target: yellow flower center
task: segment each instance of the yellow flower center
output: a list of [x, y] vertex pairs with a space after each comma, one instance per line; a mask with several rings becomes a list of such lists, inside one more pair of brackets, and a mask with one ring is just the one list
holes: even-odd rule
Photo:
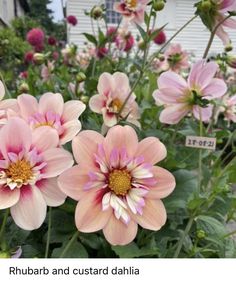
[[137, 0], [127, 0], [125, 1], [127, 6], [129, 9], [133, 9], [137, 7]]
[[111, 106], [113, 110], [113, 111], [118, 113], [119, 112], [121, 108], [123, 103], [117, 98], [116, 98], [112, 101]]
[[33, 175], [30, 163], [28, 161], [24, 160], [20, 160], [15, 163], [11, 163], [6, 171], [5, 171], [7, 178], [11, 179], [14, 182], [18, 184], [22, 184], [25, 183], [30, 180], [33, 176]]
[[43, 123], [39, 123], [35, 125], [35, 129], [36, 128], [43, 126], [49, 126], [53, 128], [54, 128], [54, 126], [53, 122], [41, 122]]
[[127, 194], [127, 193], [131, 188], [131, 177], [130, 173], [125, 170], [114, 169], [109, 175], [109, 182], [108, 184], [110, 189], [117, 195], [121, 195], [123, 196]]

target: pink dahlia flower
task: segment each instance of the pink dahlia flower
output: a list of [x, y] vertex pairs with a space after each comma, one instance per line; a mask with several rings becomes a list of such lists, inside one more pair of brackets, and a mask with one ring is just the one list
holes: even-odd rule
[[74, 26], [76, 26], [78, 22], [76, 17], [72, 15], [68, 15], [70, 16], [66, 16], [68, 17], [66, 18], [68, 23]]
[[45, 35], [42, 29], [38, 28], [34, 28], [32, 29], [28, 32], [26, 38], [27, 36], [27, 40], [30, 45], [35, 46], [39, 46], [43, 45], [44, 40], [45, 36]]
[[117, 35], [115, 39], [115, 41], [116, 45], [119, 50], [124, 50], [122, 51], [129, 52], [131, 50], [135, 43], [135, 40], [131, 33], [125, 28], [120, 28], [118, 31]]
[[[225, 13], [230, 12], [236, 11], [236, 1], [234, 0], [213, 0], [216, 6], [216, 15], [214, 21], [215, 19], [215, 26], [219, 23], [223, 21], [226, 17]], [[230, 43], [230, 39], [228, 34], [229, 33], [225, 32], [224, 27], [233, 28], [231, 29], [236, 29], [236, 20], [230, 18], [226, 20], [225, 20], [219, 27], [216, 32], [216, 34], [222, 41], [224, 45], [228, 45]]]
[[187, 52], [183, 50], [180, 44], [171, 44], [164, 54], [167, 63], [170, 69], [175, 72], [179, 72], [182, 70], [188, 69], [189, 67], [189, 56]]
[[123, 110], [120, 117], [117, 116], [125, 100], [129, 94], [131, 90], [129, 83], [129, 80], [126, 74], [117, 72], [112, 75], [108, 73], [104, 73], [100, 76], [97, 88], [99, 94], [95, 95], [91, 98], [89, 102], [89, 106], [92, 111], [103, 115], [104, 124], [109, 127], [111, 127], [117, 124], [119, 118], [127, 118], [128, 121], [138, 126], [139, 126], [139, 122], [137, 120], [139, 117], [138, 106], [135, 100], [136, 97], [134, 93], [130, 97]]
[[234, 95], [230, 97], [226, 96], [224, 100], [223, 98], [223, 106], [221, 108], [220, 112], [223, 112], [224, 115], [226, 120], [231, 121], [235, 123], [236, 121], [236, 95]]
[[162, 123], [173, 124], [177, 123], [185, 116], [189, 113], [192, 112], [195, 118], [200, 119], [200, 115], [203, 122], [208, 122], [212, 115], [212, 105], [209, 104], [211, 100], [218, 98], [223, 96], [227, 90], [227, 86], [223, 80], [218, 78], [214, 78], [215, 75], [218, 69], [218, 65], [214, 62], [205, 63], [205, 60], [201, 60], [194, 64], [187, 81], [174, 72], [168, 71], [161, 74], [157, 81], [159, 89], [154, 92], [153, 96], [159, 106], [161, 101], [165, 106], [165, 108], [160, 115], [160, 120]]
[[3, 100], [3, 99], [5, 95], [5, 89], [3, 84], [0, 80], [0, 129], [5, 123], [6, 125], [9, 115], [10, 111], [17, 112], [19, 111], [16, 99], [7, 99]]
[[58, 143], [58, 136], [55, 131], [48, 130], [47, 128], [39, 128], [32, 133], [25, 121], [19, 118], [11, 118], [0, 132], [0, 209], [10, 208], [12, 218], [19, 227], [26, 230], [31, 230], [39, 228], [43, 222], [46, 216], [47, 205], [52, 206], [58, 206], [62, 204], [66, 197], [61, 191], [58, 186], [56, 177], [64, 171], [73, 165], [73, 159], [70, 153], [60, 148], [55, 148]]
[[122, 0], [118, 3], [114, 3], [114, 10], [119, 13], [121, 13], [125, 20], [126, 19], [128, 21], [135, 22], [133, 23], [140, 24], [144, 22], [144, 16], [147, 4], [148, 4], [149, 0]]
[[94, 232], [102, 229], [107, 240], [114, 245], [125, 245], [131, 242], [135, 238], [137, 231], [137, 224], [147, 229], [154, 230], [158, 230], [166, 223], [166, 213], [164, 205], [160, 199], [169, 195], [173, 190], [175, 186], [175, 180], [172, 174], [168, 171], [160, 167], [154, 165], [166, 157], [166, 148], [157, 138], [149, 137], [139, 142], [135, 131], [129, 126], [115, 126], [109, 130], [106, 138], [94, 131], [83, 131], [73, 140], [72, 145], [74, 156], [78, 164], [64, 172], [59, 178], [59, 185], [63, 192], [79, 202], [76, 209], [75, 218], [77, 229], [83, 232]]
[[62, 95], [58, 93], [44, 93], [38, 102], [36, 98], [30, 95], [26, 94], [20, 95], [17, 99], [20, 111], [20, 115], [30, 126], [33, 130], [42, 127], [50, 127], [56, 131], [58, 135], [60, 140], [60, 144], [62, 145], [72, 140], [73, 137], [79, 132], [81, 128], [81, 124], [78, 119], [79, 117], [85, 109], [85, 105], [80, 101], [69, 101], [64, 103]]

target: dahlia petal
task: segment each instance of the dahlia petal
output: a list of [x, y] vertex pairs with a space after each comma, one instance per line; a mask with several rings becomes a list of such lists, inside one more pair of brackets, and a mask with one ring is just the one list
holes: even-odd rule
[[218, 64], [214, 62], [210, 62], [206, 63], [203, 62], [202, 68], [201, 69], [196, 77], [195, 85], [197, 85], [201, 87], [201, 89], [205, 88], [212, 80], [216, 73], [219, 68]]
[[58, 93], [46, 93], [42, 95], [39, 101], [39, 112], [43, 114], [45, 114], [49, 111], [50, 111], [61, 116], [63, 113], [64, 107], [64, 103], [62, 95]]
[[42, 152], [48, 150], [48, 149], [57, 147], [59, 142], [59, 138], [56, 130], [50, 127], [46, 126], [41, 126], [43, 127], [39, 127], [33, 130], [32, 137], [32, 145], [36, 147], [38, 151], [38, 152]]
[[110, 166], [113, 168], [117, 168], [119, 165], [119, 151], [115, 148], [111, 151], [110, 158]]
[[44, 178], [48, 178], [55, 177], [59, 175], [67, 169], [71, 167], [72, 166], [74, 162], [71, 153], [63, 149], [59, 148], [53, 148], [44, 152], [40, 155], [47, 164], [47, 165], [43, 170], [42, 172], [44, 176]]
[[157, 199], [161, 199], [166, 197], [173, 192], [174, 189], [176, 185], [174, 176], [170, 172], [165, 169], [160, 167], [155, 166], [154, 165], [153, 170], [154, 177], [157, 181], [156, 185], [152, 187], [149, 187], [149, 190], [146, 196], [148, 198]]
[[103, 232], [106, 239], [110, 244], [115, 245], [126, 245], [133, 241], [136, 236], [138, 227], [136, 223], [135, 222], [131, 220], [127, 225], [120, 220], [119, 220], [113, 215], [112, 215], [109, 220], [105, 227], [103, 228]]
[[143, 164], [137, 167], [131, 172], [132, 176], [133, 177], [137, 179], [149, 178], [153, 177], [153, 173], [151, 171], [152, 166], [150, 164], [144, 163], [146, 164]]
[[36, 185], [39, 189], [47, 205], [52, 207], [56, 207], [61, 205], [65, 202], [66, 196], [60, 189], [57, 182], [57, 178], [53, 178], [49, 179], [43, 179], [37, 182]]
[[142, 215], [136, 214], [130, 214], [134, 221], [135, 221], [141, 226], [146, 229], [157, 231], [158, 230], [165, 224], [166, 220], [167, 217], [166, 212], [164, 205], [161, 200], [155, 200], [145, 198], [145, 205], [143, 208], [143, 213]]
[[183, 103], [179, 104], [169, 105], [161, 112], [160, 117], [160, 121], [161, 123], [172, 124], [176, 124], [184, 117], [188, 114], [189, 110], [188, 106], [186, 104], [182, 104]]
[[143, 156], [146, 163], [155, 164], [159, 162], [165, 158], [167, 154], [166, 148], [164, 144], [161, 142], [160, 142], [158, 138], [152, 137], [148, 137], [139, 142], [137, 151], [135, 154], [138, 156]]
[[103, 228], [107, 223], [112, 213], [112, 209], [108, 209], [105, 211], [102, 210], [102, 203], [96, 201], [97, 192], [99, 192], [99, 190], [97, 191], [93, 191], [87, 192], [85, 197], [81, 197], [83, 198], [78, 202], [75, 213], [75, 220], [77, 229], [82, 232], [94, 232], [99, 230]]
[[17, 101], [20, 109], [20, 113], [23, 118], [28, 122], [29, 117], [34, 115], [38, 110], [38, 103], [36, 98], [31, 95], [27, 94], [22, 94], [17, 97]]
[[209, 84], [203, 89], [202, 88], [202, 92], [205, 97], [206, 98], [210, 100], [211, 99], [218, 98], [222, 96], [226, 93], [227, 90], [227, 86], [225, 82], [221, 79], [215, 78], [213, 78]]
[[220, 7], [220, 12], [223, 13], [225, 13], [229, 11], [235, 11], [236, 9], [236, 4], [235, 0], [224, 0], [222, 1], [221, 1], [220, 5], [219, 9]]
[[212, 117], [213, 105], [210, 105], [206, 108], [202, 108], [198, 106], [194, 106], [193, 109], [193, 114], [196, 119], [200, 120], [200, 112], [201, 114], [201, 118], [203, 122], [209, 122], [210, 118]]
[[59, 176], [58, 180], [58, 184], [61, 190], [68, 196], [75, 200], [79, 200], [83, 197], [86, 192], [84, 190], [84, 186], [89, 180], [89, 175], [88, 177], [89, 170], [89, 166], [88, 168], [76, 165], [77, 166], [72, 167], [68, 169]]
[[102, 108], [101, 112], [102, 112], [104, 124], [109, 127], [111, 127], [117, 124], [118, 120], [117, 121], [117, 117], [115, 113], [109, 113], [106, 108]]
[[100, 94], [98, 94], [93, 96], [92, 96], [89, 101], [89, 106], [91, 110], [92, 111], [96, 113], [100, 113], [101, 115], [102, 109], [103, 108], [104, 108], [106, 104], [106, 99], [107, 99], [104, 95]]
[[105, 194], [102, 199], [102, 209], [103, 211], [107, 210], [110, 206], [110, 204], [111, 194], [113, 193], [109, 192]]
[[0, 185], [0, 209], [5, 209], [13, 206], [18, 202], [20, 197], [20, 193], [19, 189], [15, 189], [11, 190], [9, 187], [3, 186]]
[[9, 152], [13, 152], [18, 154], [23, 148], [27, 152], [29, 151], [31, 144], [32, 140], [32, 136], [31, 131], [29, 127], [25, 122], [25, 121], [19, 118], [15, 117], [10, 119], [6, 125], [1, 129], [0, 134], [0, 150], [5, 158], [8, 159], [7, 153]]
[[137, 149], [138, 145], [138, 140], [137, 135], [135, 131], [132, 127], [128, 126], [124, 126], [124, 127], [118, 125], [111, 128], [108, 132], [103, 144], [106, 151], [107, 156], [108, 160], [113, 149], [114, 148], [121, 149], [125, 148], [129, 157], [133, 156], [135, 153]]
[[86, 130], [81, 132], [72, 140], [72, 146], [73, 154], [77, 163], [80, 163], [81, 160], [83, 160], [92, 168], [90, 169], [95, 168], [96, 171], [97, 169], [95, 165], [94, 154], [95, 153], [96, 153], [98, 149], [98, 144], [102, 144], [104, 139], [104, 137], [100, 134], [94, 131], [90, 130]]
[[205, 60], [200, 60], [196, 62], [192, 67], [190, 71], [190, 73], [188, 79], [188, 83], [190, 87], [194, 87], [196, 83], [198, 76], [202, 69], [205, 62]]
[[114, 87], [114, 83], [112, 75], [106, 72], [104, 72], [99, 78], [97, 89], [98, 89], [98, 93], [103, 95], [108, 96], [109, 93], [113, 91]]
[[162, 73], [159, 78], [158, 81], [158, 87], [160, 91], [163, 88], [172, 88], [172, 89], [177, 91], [177, 93], [181, 92], [187, 88], [188, 87], [186, 81], [179, 75], [174, 72], [170, 71], [165, 71], [167, 72]]
[[75, 119], [76, 120], [73, 120], [69, 121], [64, 124], [63, 125], [63, 129], [64, 131], [62, 136], [60, 136], [60, 144], [63, 145], [70, 141], [78, 134], [81, 129], [81, 125], [80, 121]]
[[224, 45], [224, 46], [228, 46], [226, 45], [230, 44], [230, 38], [227, 32], [226, 33], [222, 26], [219, 26], [216, 31], [216, 35], [220, 38]]
[[76, 120], [77, 120], [84, 111], [86, 107], [84, 103], [80, 101], [72, 100], [73, 101], [68, 101], [64, 104], [64, 108], [62, 116], [62, 120], [64, 124], [65, 123], [69, 121]]
[[5, 88], [1, 80], [0, 83], [0, 102], [2, 100], [5, 95]]
[[162, 89], [154, 91], [153, 96], [153, 97], [158, 105], [160, 102], [164, 104], [168, 104], [175, 103], [173, 104], [177, 103], [178, 99], [185, 94], [179, 89], [175, 88], [162, 88]]
[[46, 216], [46, 212], [47, 208], [46, 203], [41, 193], [38, 188], [34, 187], [26, 186], [20, 189], [20, 198], [17, 204], [12, 207], [11, 208], [11, 215], [16, 224], [21, 228], [25, 230], [33, 230], [39, 228], [42, 224]]
[[128, 76], [126, 74], [119, 72], [117, 72], [113, 74], [114, 88], [114, 92], [112, 93], [120, 93], [122, 94], [125, 93], [127, 97], [130, 91], [130, 88]]
[[222, 25], [229, 28], [236, 29], [236, 20], [235, 20], [231, 18], [230, 18], [226, 20], [225, 20]]

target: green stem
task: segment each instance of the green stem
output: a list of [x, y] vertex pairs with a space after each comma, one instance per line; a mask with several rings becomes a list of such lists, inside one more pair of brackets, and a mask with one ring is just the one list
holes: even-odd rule
[[[199, 153], [198, 166], [198, 190], [200, 194], [201, 188], [202, 172], [202, 149], [199, 149]], [[203, 128], [202, 115], [201, 108], [199, 108], [199, 114], [200, 118], [199, 125], [199, 131], [200, 137], [203, 136]]]
[[78, 231], [76, 231], [65, 247], [60, 256], [60, 258], [63, 258], [66, 254], [76, 239], [77, 239], [78, 235]]
[[4, 234], [6, 224], [9, 213], [9, 209], [8, 208], [5, 212], [3, 219], [3, 220], [0, 231], [0, 243], [2, 243], [2, 238]]
[[234, 235], [236, 234], [236, 230], [233, 231], [224, 235], [223, 238], [223, 239]]
[[204, 52], [203, 59], [205, 59], [206, 58], [208, 54], [214, 39], [216, 33], [218, 28], [219, 28], [221, 24], [223, 24], [226, 20], [232, 16], [233, 15], [229, 15], [226, 17], [221, 21], [217, 24], [211, 33], [211, 35], [209, 39], [208, 43]]
[[174, 254], [174, 258], [178, 258], [179, 255], [182, 248], [183, 244], [185, 238], [189, 232], [192, 226], [194, 220], [194, 216], [191, 216], [189, 219], [189, 220], [184, 231], [184, 232], [181, 237], [178, 243], [177, 248]]
[[52, 209], [53, 208], [49, 207], [48, 218], [48, 229], [47, 238], [46, 247], [45, 254], [45, 258], [48, 258], [49, 248], [50, 242], [51, 230], [51, 226], [52, 216], [51, 218]]

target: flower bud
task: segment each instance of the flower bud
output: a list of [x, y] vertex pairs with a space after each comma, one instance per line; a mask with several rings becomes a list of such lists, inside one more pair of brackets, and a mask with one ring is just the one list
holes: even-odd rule
[[226, 45], [224, 49], [226, 51], [224, 52], [229, 52], [233, 50], [233, 47], [231, 43], [230, 43]]
[[226, 61], [227, 65], [231, 67], [232, 68], [236, 69], [236, 56], [230, 55], [232, 56], [227, 56]]
[[165, 3], [163, 0], [154, 0], [153, 3], [153, 9], [156, 11], [160, 11], [164, 9]]
[[0, 258], [9, 258], [12, 257], [8, 254], [10, 253], [5, 252], [0, 252]]
[[92, 18], [96, 20], [97, 19], [101, 18], [103, 14], [103, 10], [102, 7], [98, 6], [94, 6], [92, 9], [90, 14]]
[[77, 76], [76, 75], [76, 80], [79, 84], [80, 83], [86, 80], [86, 76], [83, 72], [79, 72]]
[[44, 54], [40, 53], [35, 53], [33, 56], [33, 62], [38, 65], [40, 65], [44, 63], [45, 58]]
[[204, 239], [206, 236], [206, 234], [204, 230], [197, 230], [197, 238], [200, 239]]
[[201, 10], [205, 12], [207, 12], [212, 8], [212, 4], [210, 0], [205, 0], [201, 2]]
[[138, 43], [138, 48], [141, 50], [145, 50], [146, 46], [146, 43], [141, 39]]
[[19, 91], [21, 95], [23, 93], [28, 93], [29, 91], [29, 85], [27, 83], [23, 82], [19, 87]]
[[83, 103], [87, 104], [89, 100], [89, 97], [88, 96], [82, 95], [80, 99]]

